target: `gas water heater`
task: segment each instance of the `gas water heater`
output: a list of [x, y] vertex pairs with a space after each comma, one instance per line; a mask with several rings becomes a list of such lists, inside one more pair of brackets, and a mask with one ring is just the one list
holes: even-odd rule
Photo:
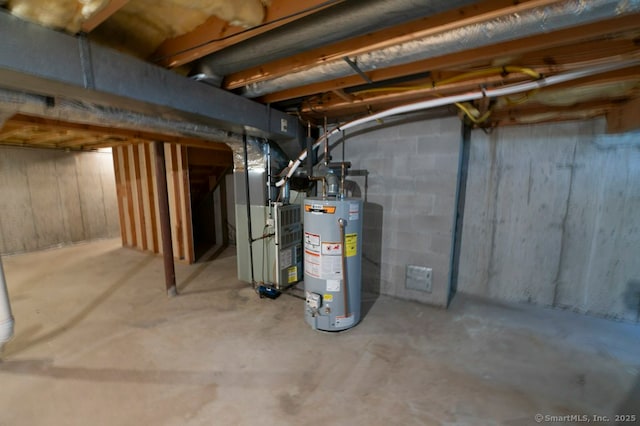
[[306, 300], [305, 305], [305, 319], [312, 328], [327, 331], [339, 331], [353, 327], [360, 321], [361, 308], [362, 201], [358, 199], [325, 196], [308, 198], [304, 202], [304, 284]]

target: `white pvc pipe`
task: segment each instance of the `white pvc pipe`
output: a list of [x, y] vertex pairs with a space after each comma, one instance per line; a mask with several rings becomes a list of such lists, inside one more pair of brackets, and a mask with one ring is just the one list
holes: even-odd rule
[[7, 288], [1, 258], [0, 259], [0, 351], [4, 344], [12, 338], [14, 329], [14, 322], [11, 310]]
[[[640, 57], [631, 59], [599, 65], [560, 74], [533, 81], [473, 92], [439, 98], [396, 107], [349, 122], [333, 129], [322, 136], [312, 145], [312, 149], [316, 149], [324, 140], [339, 132], [365, 123], [395, 115], [433, 108], [463, 102], [480, 99], [484, 97], [493, 98], [521, 93], [602, 73], [630, 67], [640, 65]], [[308, 154], [304, 149], [292, 165], [288, 173], [276, 183], [278, 187], [282, 186], [293, 174]]]

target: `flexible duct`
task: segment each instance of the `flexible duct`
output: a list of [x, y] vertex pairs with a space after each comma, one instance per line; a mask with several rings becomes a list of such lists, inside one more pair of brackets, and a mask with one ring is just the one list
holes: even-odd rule
[[[505, 16], [467, 25], [414, 40], [388, 47], [350, 58], [364, 72], [423, 60], [521, 38], [533, 36], [575, 26], [640, 12], [640, 0], [565, 0], [552, 5], [535, 7]], [[252, 98], [287, 89], [340, 78], [354, 74], [352, 67], [344, 60], [335, 60], [305, 70], [245, 86], [241, 91], [241, 95]]]
[[[640, 58], [634, 58], [573, 71], [544, 78], [539, 80], [496, 88], [433, 99], [392, 108], [378, 113], [354, 120], [327, 132], [312, 145], [312, 150], [318, 148], [324, 141], [332, 136], [350, 128], [392, 116], [416, 111], [439, 107], [456, 103], [477, 100], [485, 97], [496, 98], [521, 93], [602, 73], [640, 65]], [[281, 186], [291, 177], [302, 162], [306, 159], [308, 151], [304, 150], [290, 166], [286, 175], [276, 183], [277, 188]]]
[[0, 259], [0, 352], [6, 342], [7, 342], [13, 337], [14, 321], [11, 310], [7, 288], [1, 258]]
[[225, 75], [262, 64], [269, 60], [274, 60], [290, 56], [304, 50], [311, 49], [387, 27], [404, 23], [421, 17], [435, 14], [475, 2], [468, 0], [349, 0], [303, 18], [202, 58], [192, 73], [218, 86]]

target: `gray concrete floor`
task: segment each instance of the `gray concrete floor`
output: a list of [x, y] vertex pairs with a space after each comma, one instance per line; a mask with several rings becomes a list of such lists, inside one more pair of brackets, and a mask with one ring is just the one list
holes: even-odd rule
[[0, 426], [40, 425], [346, 425], [518, 425], [535, 424], [534, 415], [591, 415], [640, 414], [640, 326], [528, 306], [494, 304], [458, 295], [449, 311], [385, 297], [366, 297], [368, 312], [359, 326], [338, 334], [311, 331], [302, 318], [303, 301], [285, 295], [276, 300], [259, 299], [247, 285], [235, 280], [235, 251], [229, 249], [216, 261], [176, 268], [181, 296], [170, 300], [165, 296], [161, 258], [119, 247], [119, 240], [109, 240], [71, 247], [3, 258], [17, 324], [15, 338], [7, 345], [0, 367]]

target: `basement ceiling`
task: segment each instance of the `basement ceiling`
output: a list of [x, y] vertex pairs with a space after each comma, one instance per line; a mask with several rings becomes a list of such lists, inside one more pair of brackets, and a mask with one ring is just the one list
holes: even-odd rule
[[[640, 0], [493, 0], [485, 1], [333, 0], [190, 0], [0, 0], [0, 5], [19, 18], [88, 39], [210, 85], [214, 85], [297, 116], [305, 123], [343, 122], [400, 105], [543, 79], [557, 74], [625, 60], [640, 60]], [[624, 131], [639, 126], [640, 66], [635, 65], [508, 97], [486, 98], [449, 107], [477, 127], [489, 129], [503, 125], [607, 116], [610, 131]], [[106, 129], [70, 129], [51, 122], [28, 123], [28, 117], [9, 118], [0, 134], [0, 143], [46, 146], [69, 149], [88, 149], [146, 140], [140, 136], [111, 133]]]

